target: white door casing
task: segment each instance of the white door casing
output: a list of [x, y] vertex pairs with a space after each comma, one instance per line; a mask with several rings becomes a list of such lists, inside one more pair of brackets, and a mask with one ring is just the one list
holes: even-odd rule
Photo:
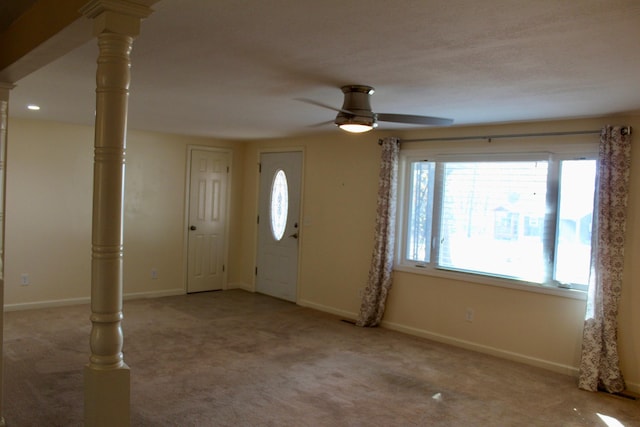
[[230, 152], [193, 149], [190, 152], [189, 194], [188, 206], [187, 271], [187, 293], [217, 290], [223, 289], [225, 285], [226, 234], [227, 230], [228, 179], [230, 166]]
[[256, 292], [295, 302], [297, 297], [298, 259], [300, 227], [300, 209], [303, 153], [299, 150], [290, 152], [276, 152], [262, 153], [260, 157], [260, 174], [258, 215], [258, 242], [256, 280]]

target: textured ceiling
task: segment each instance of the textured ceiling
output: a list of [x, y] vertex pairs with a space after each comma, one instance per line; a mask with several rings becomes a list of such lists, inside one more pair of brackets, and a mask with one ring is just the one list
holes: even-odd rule
[[[332, 125], [312, 127], [333, 118], [336, 113], [295, 100], [309, 98], [339, 107], [343, 100], [339, 87], [345, 84], [366, 84], [377, 88], [371, 102], [375, 112], [429, 115], [454, 118], [456, 124], [468, 124], [568, 118], [640, 111], [640, 1], [636, 0], [445, 0], [437, 1], [415, 0], [162, 0], [154, 6], [155, 11], [143, 24], [141, 35], [134, 43], [129, 121], [132, 128], [240, 139], [269, 138], [309, 132], [337, 132]], [[11, 115], [91, 124], [93, 120], [97, 48], [93, 41], [19, 81], [11, 94]], [[29, 113], [24, 106], [31, 101], [43, 107], [37, 113]], [[380, 128], [409, 128], [405, 125], [381, 123]]]

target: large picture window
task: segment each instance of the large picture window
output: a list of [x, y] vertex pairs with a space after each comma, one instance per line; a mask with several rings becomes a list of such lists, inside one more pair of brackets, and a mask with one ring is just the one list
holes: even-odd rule
[[433, 160], [405, 156], [403, 160], [403, 194], [400, 241], [398, 258], [401, 266], [426, 270], [453, 271], [516, 280], [522, 282], [576, 289], [586, 289], [589, 277], [596, 164], [595, 156], [582, 156], [578, 158], [547, 153], [481, 156], [465, 155], [432, 156]]

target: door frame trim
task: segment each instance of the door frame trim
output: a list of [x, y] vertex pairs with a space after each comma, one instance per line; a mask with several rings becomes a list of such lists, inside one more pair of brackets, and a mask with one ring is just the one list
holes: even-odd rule
[[192, 151], [206, 151], [224, 153], [229, 156], [229, 171], [227, 179], [226, 203], [225, 216], [225, 236], [223, 246], [223, 257], [225, 268], [223, 275], [223, 290], [228, 289], [228, 278], [229, 262], [228, 258], [229, 252], [229, 235], [231, 194], [233, 169], [233, 150], [229, 148], [194, 145], [188, 144], [187, 149], [185, 175], [185, 192], [183, 222], [183, 280], [182, 287], [185, 294], [188, 292], [188, 278], [189, 268], [188, 249], [189, 235], [188, 231], [189, 226], [190, 186], [192, 160]]
[[[256, 166], [260, 166], [262, 154], [275, 153], [300, 152], [302, 156], [300, 183], [300, 198], [299, 202], [300, 228], [298, 243], [298, 263], [296, 271], [297, 276], [296, 285], [296, 305], [300, 299], [300, 285], [302, 254], [302, 248], [304, 240], [304, 233], [302, 229], [304, 225], [304, 199], [305, 177], [306, 151], [304, 146], [290, 146], [288, 147], [259, 148], [256, 153]], [[253, 262], [254, 268], [257, 268], [258, 256], [258, 245], [259, 233], [257, 221], [254, 221], [254, 226], [253, 230], [254, 236], [253, 240], [254, 244], [253, 257]], [[260, 174], [256, 167], [255, 180], [256, 190], [254, 199], [255, 207], [255, 219], [259, 214], [260, 182]], [[257, 281], [257, 275], [252, 274], [252, 292], [256, 293]]]

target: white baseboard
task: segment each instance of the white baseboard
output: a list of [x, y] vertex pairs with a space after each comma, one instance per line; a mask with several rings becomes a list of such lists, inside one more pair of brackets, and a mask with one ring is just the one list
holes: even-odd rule
[[244, 290], [250, 292], [255, 292], [252, 285], [247, 284], [242, 282], [235, 282], [231, 283], [228, 283], [226, 287], [227, 290], [234, 289], [239, 289]]
[[[381, 327], [447, 344], [474, 351], [542, 368], [555, 372], [576, 377], [578, 376], [578, 368], [573, 366], [558, 363], [525, 355], [467, 341], [396, 323], [383, 321]], [[299, 305], [343, 317], [352, 320], [356, 320], [358, 315], [353, 312], [337, 309], [305, 300], [298, 300]], [[626, 384], [629, 391], [637, 392], [638, 384]]]
[[[522, 363], [528, 365], [538, 367], [577, 378], [579, 374], [579, 368], [574, 366], [562, 364], [517, 353], [475, 343], [415, 328], [410, 327], [395, 323], [382, 321], [381, 326], [390, 329], [458, 347]], [[640, 383], [626, 382], [626, 390], [632, 393], [640, 395]]]
[[85, 304], [90, 303], [90, 297], [82, 297], [78, 298], [71, 298], [67, 299], [51, 300], [32, 302], [25, 303], [7, 304], [4, 305], [4, 311], [15, 311], [36, 309], [45, 308], [76, 305]]
[[546, 369], [554, 372], [577, 377], [578, 375], [578, 368], [576, 367], [533, 357], [522, 354], [509, 351], [447, 336], [391, 322], [382, 321], [381, 326], [383, 327], [416, 336], [474, 351], [521, 363]]
[[351, 320], [357, 320], [357, 314], [349, 311], [337, 309], [336, 308], [323, 305], [319, 304], [306, 300], [298, 300], [297, 304], [301, 306], [314, 309], [320, 311], [328, 313], [345, 318]]
[[[576, 377], [578, 376], [578, 368], [573, 366], [561, 364], [525, 355], [467, 341], [396, 323], [383, 321], [381, 327], [397, 331], [466, 349], [546, 369], [551, 371]], [[86, 304], [90, 303], [90, 297], [42, 301], [26, 303], [8, 304], [4, 306], [4, 311], [13, 311]], [[351, 320], [356, 320], [359, 314], [331, 307], [305, 300], [298, 300], [297, 305], [328, 313]], [[165, 297], [185, 294], [185, 289], [177, 288], [171, 290], [130, 293], [124, 295], [123, 300]], [[254, 293], [252, 286], [239, 282], [228, 284], [227, 289], [242, 289]], [[640, 384], [626, 382], [627, 390], [636, 394], [640, 394]]]
[[626, 382], [626, 390], [638, 395], [640, 395], [640, 383], [632, 383]]
[[[90, 304], [90, 297], [81, 297], [79, 298], [74, 298], [54, 300], [50, 300], [24, 303], [6, 304], [4, 307], [4, 311], [14, 311], [66, 306], [85, 304]], [[178, 288], [168, 290], [130, 293], [126, 293], [122, 296], [124, 300], [129, 300], [147, 298], [155, 298], [169, 296], [181, 295], [185, 294], [185, 289]]]
[[154, 291], [131, 293], [126, 293], [123, 295], [123, 299], [126, 300], [140, 299], [149, 298], [156, 298], [161, 297], [182, 295], [187, 294], [185, 290], [181, 288], [172, 289], [160, 291]]

